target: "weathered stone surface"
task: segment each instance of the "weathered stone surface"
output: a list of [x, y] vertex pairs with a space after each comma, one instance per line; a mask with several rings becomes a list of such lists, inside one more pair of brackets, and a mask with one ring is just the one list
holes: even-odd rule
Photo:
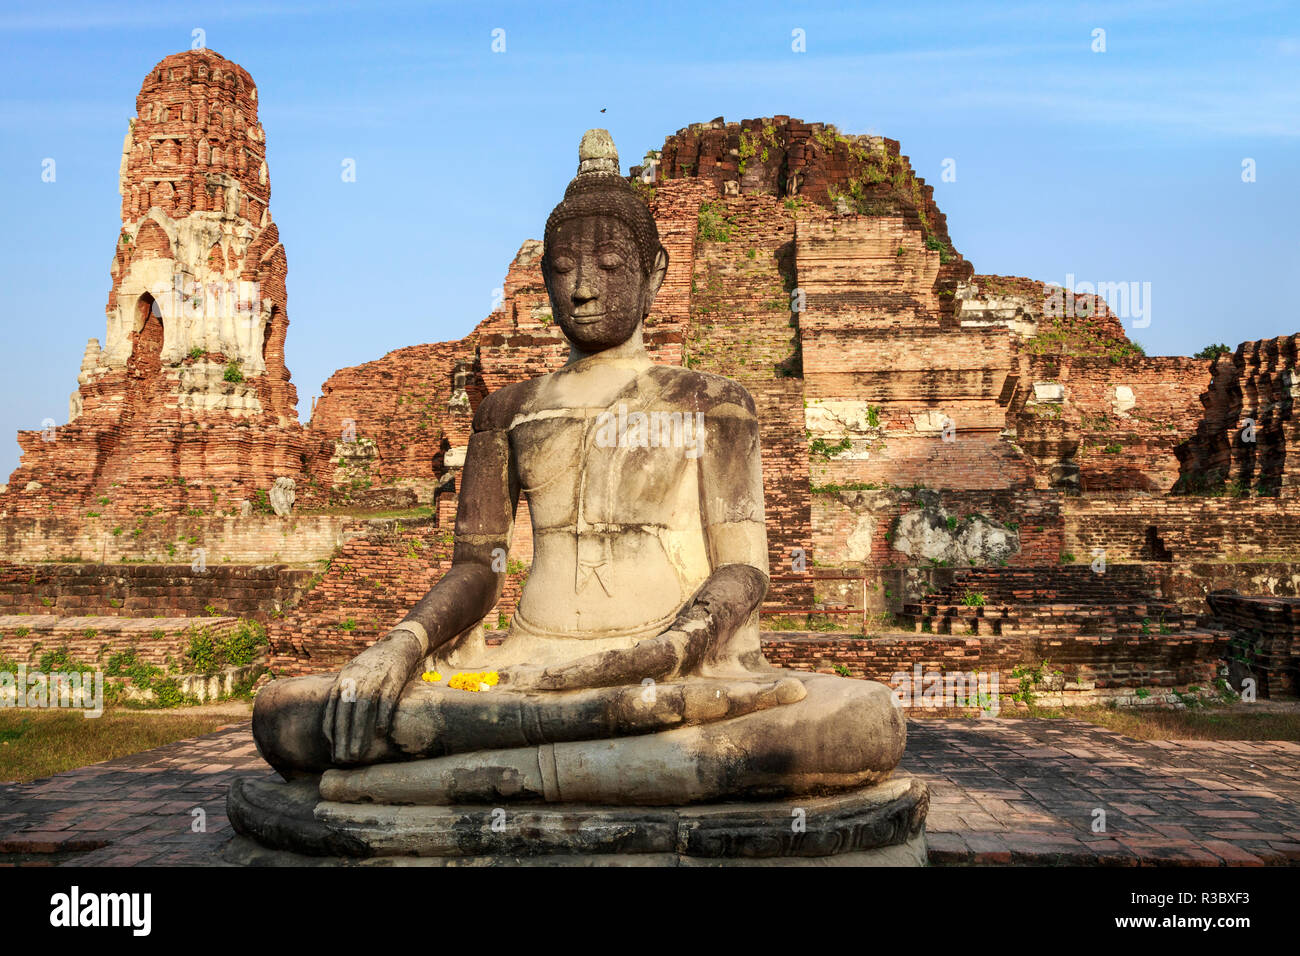
[[277, 477], [269, 493], [270, 504], [275, 514], [283, 517], [291, 514], [296, 500], [295, 483], [293, 479], [285, 477]]
[[479, 806], [418, 807], [336, 803], [321, 799], [312, 779], [281, 783], [245, 777], [230, 788], [227, 811], [236, 831], [285, 856], [270, 856], [246, 842], [236, 841], [225, 850], [227, 860], [247, 864], [297, 864], [296, 856], [387, 863], [396, 858], [417, 858], [425, 865], [516, 865], [527, 860], [561, 865], [581, 861], [581, 865], [760, 865], [764, 863], [838, 865], [924, 865], [924, 821], [929, 799], [926, 785], [904, 776], [878, 785], [831, 796], [683, 808], [568, 805], [561, 808], [518, 806], [502, 812]]
[[1016, 554], [1020, 548], [1018, 532], [982, 515], [969, 515], [964, 520], [948, 513], [940, 504], [935, 504], [909, 511], [898, 519], [893, 530], [893, 549], [916, 560], [944, 563], [953, 566], [989, 565], [1004, 561]]

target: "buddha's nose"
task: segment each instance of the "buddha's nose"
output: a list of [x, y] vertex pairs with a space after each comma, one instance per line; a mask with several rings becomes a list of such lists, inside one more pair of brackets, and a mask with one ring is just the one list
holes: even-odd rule
[[595, 285], [589, 281], [587, 277], [583, 275], [576, 284], [572, 295], [572, 299], [575, 305], [580, 305], [595, 299], [598, 297], [598, 291]]

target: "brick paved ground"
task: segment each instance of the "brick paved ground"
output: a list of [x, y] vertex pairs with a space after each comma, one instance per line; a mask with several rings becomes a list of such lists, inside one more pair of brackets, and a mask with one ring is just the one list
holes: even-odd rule
[[[974, 720], [911, 721], [903, 770], [925, 779], [933, 790], [928, 830], [932, 863], [1045, 863], [1215, 865], [1300, 863], [1300, 742], [1137, 741], [1077, 720]], [[237, 773], [271, 773], [256, 754], [247, 722], [204, 736], [22, 785], [0, 785], [0, 860], [16, 863], [212, 865], [232, 831], [224, 812], [226, 786]], [[1091, 832], [1097, 808], [1105, 811], [1106, 833]], [[206, 832], [194, 832], [195, 809], [204, 811]]]

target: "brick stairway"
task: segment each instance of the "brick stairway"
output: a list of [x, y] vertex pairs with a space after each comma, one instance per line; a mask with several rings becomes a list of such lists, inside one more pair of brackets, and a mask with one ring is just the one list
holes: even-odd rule
[[1155, 583], [1141, 566], [1112, 566], [1100, 575], [1082, 567], [977, 568], [958, 572], [950, 584], [917, 602], [905, 604], [899, 620], [919, 633], [1019, 636], [1042, 636], [1180, 634], [1198, 632], [1196, 618], [1155, 595]]

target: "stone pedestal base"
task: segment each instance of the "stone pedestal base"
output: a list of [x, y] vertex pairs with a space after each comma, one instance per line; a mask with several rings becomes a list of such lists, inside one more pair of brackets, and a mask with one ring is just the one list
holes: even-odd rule
[[591, 806], [565, 804], [417, 806], [336, 803], [320, 799], [315, 779], [284, 783], [274, 779], [240, 778], [231, 785], [227, 812], [238, 834], [223, 851], [227, 862], [245, 865], [579, 865], [583, 866], [852, 865], [918, 866], [926, 863], [924, 824], [929, 798], [927, 786], [911, 777], [898, 777], [874, 786], [827, 796], [673, 807]]

